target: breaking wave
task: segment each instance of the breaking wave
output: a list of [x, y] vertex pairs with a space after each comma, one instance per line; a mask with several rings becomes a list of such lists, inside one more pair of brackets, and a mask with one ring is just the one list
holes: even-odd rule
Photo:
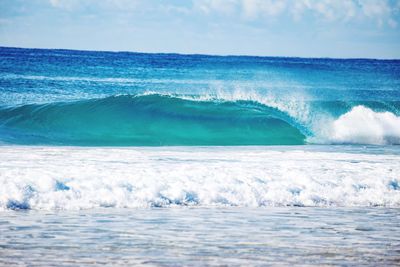
[[141, 95], [123, 95], [70, 102], [59, 102], [44, 104], [32, 104], [14, 107], [4, 107], [0, 109], [0, 141], [4, 143], [19, 144], [81, 145], [86, 146], [157, 146], [196, 145], [297, 145], [313, 143], [332, 144], [400, 144], [400, 118], [398, 114], [399, 102], [383, 103], [374, 102], [354, 103], [319, 101], [299, 102], [295, 105], [268, 101], [254, 97], [194, 97], [153, 94], [143, 94]]

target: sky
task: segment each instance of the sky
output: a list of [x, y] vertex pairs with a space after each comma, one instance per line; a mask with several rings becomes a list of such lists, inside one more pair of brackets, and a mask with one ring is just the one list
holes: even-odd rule
[[400, 58], [400, 0], [0, 0], [0, 46], [94, 50], [151, 52], [197, 54], [240, 55], [318, 57], [349, 58]]

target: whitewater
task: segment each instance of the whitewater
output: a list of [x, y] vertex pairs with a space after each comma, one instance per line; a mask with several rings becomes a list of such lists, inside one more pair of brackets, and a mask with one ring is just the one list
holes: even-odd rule
[[300, 146], [294, 149], [289, 147], [205, 147], [125, 148], [25, 147], [6, 146], [1, 148], [1, 164], [0, 209], [72, 210], [102, 208], [140, 208], [182, 206], [217, 207], [233, 206], [237, 207], [311, 206], [334, 207], [371, 206], [400, 207], [400, 153], [396, 150], [388, 149], [342, 147], [339, 152], [322, 147], [309, 147]]

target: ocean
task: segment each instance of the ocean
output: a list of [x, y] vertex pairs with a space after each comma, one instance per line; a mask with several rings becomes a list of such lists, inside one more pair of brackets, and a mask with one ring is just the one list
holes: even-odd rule
[[247, 56], [220, 56], [9, 48], [1, 47], [0, 56], [0, 265], [118, 265], [192, 266], [297, 265], [396, 266], [400, 261], [400, 60], [259, 57]]

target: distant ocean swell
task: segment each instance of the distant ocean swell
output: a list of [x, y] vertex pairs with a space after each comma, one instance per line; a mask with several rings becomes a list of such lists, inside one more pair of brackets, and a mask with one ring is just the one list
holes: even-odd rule
[[153, 94], [139, 94], [137, 95], [123, 95], [70, 102], [57, 102], [45, 104], [31, 104], [0, 108], [0, 142], [8, 144], [39, 144], [62, 145], [98, 146], [164, 146], [193, 145], [287, 145], [318, 144], [367, 144], [400, 145], [400, 101], [366, 101], [362, 102], [318, 101], [287, 103], [268, 102], [252, 98], [237, 99]]

